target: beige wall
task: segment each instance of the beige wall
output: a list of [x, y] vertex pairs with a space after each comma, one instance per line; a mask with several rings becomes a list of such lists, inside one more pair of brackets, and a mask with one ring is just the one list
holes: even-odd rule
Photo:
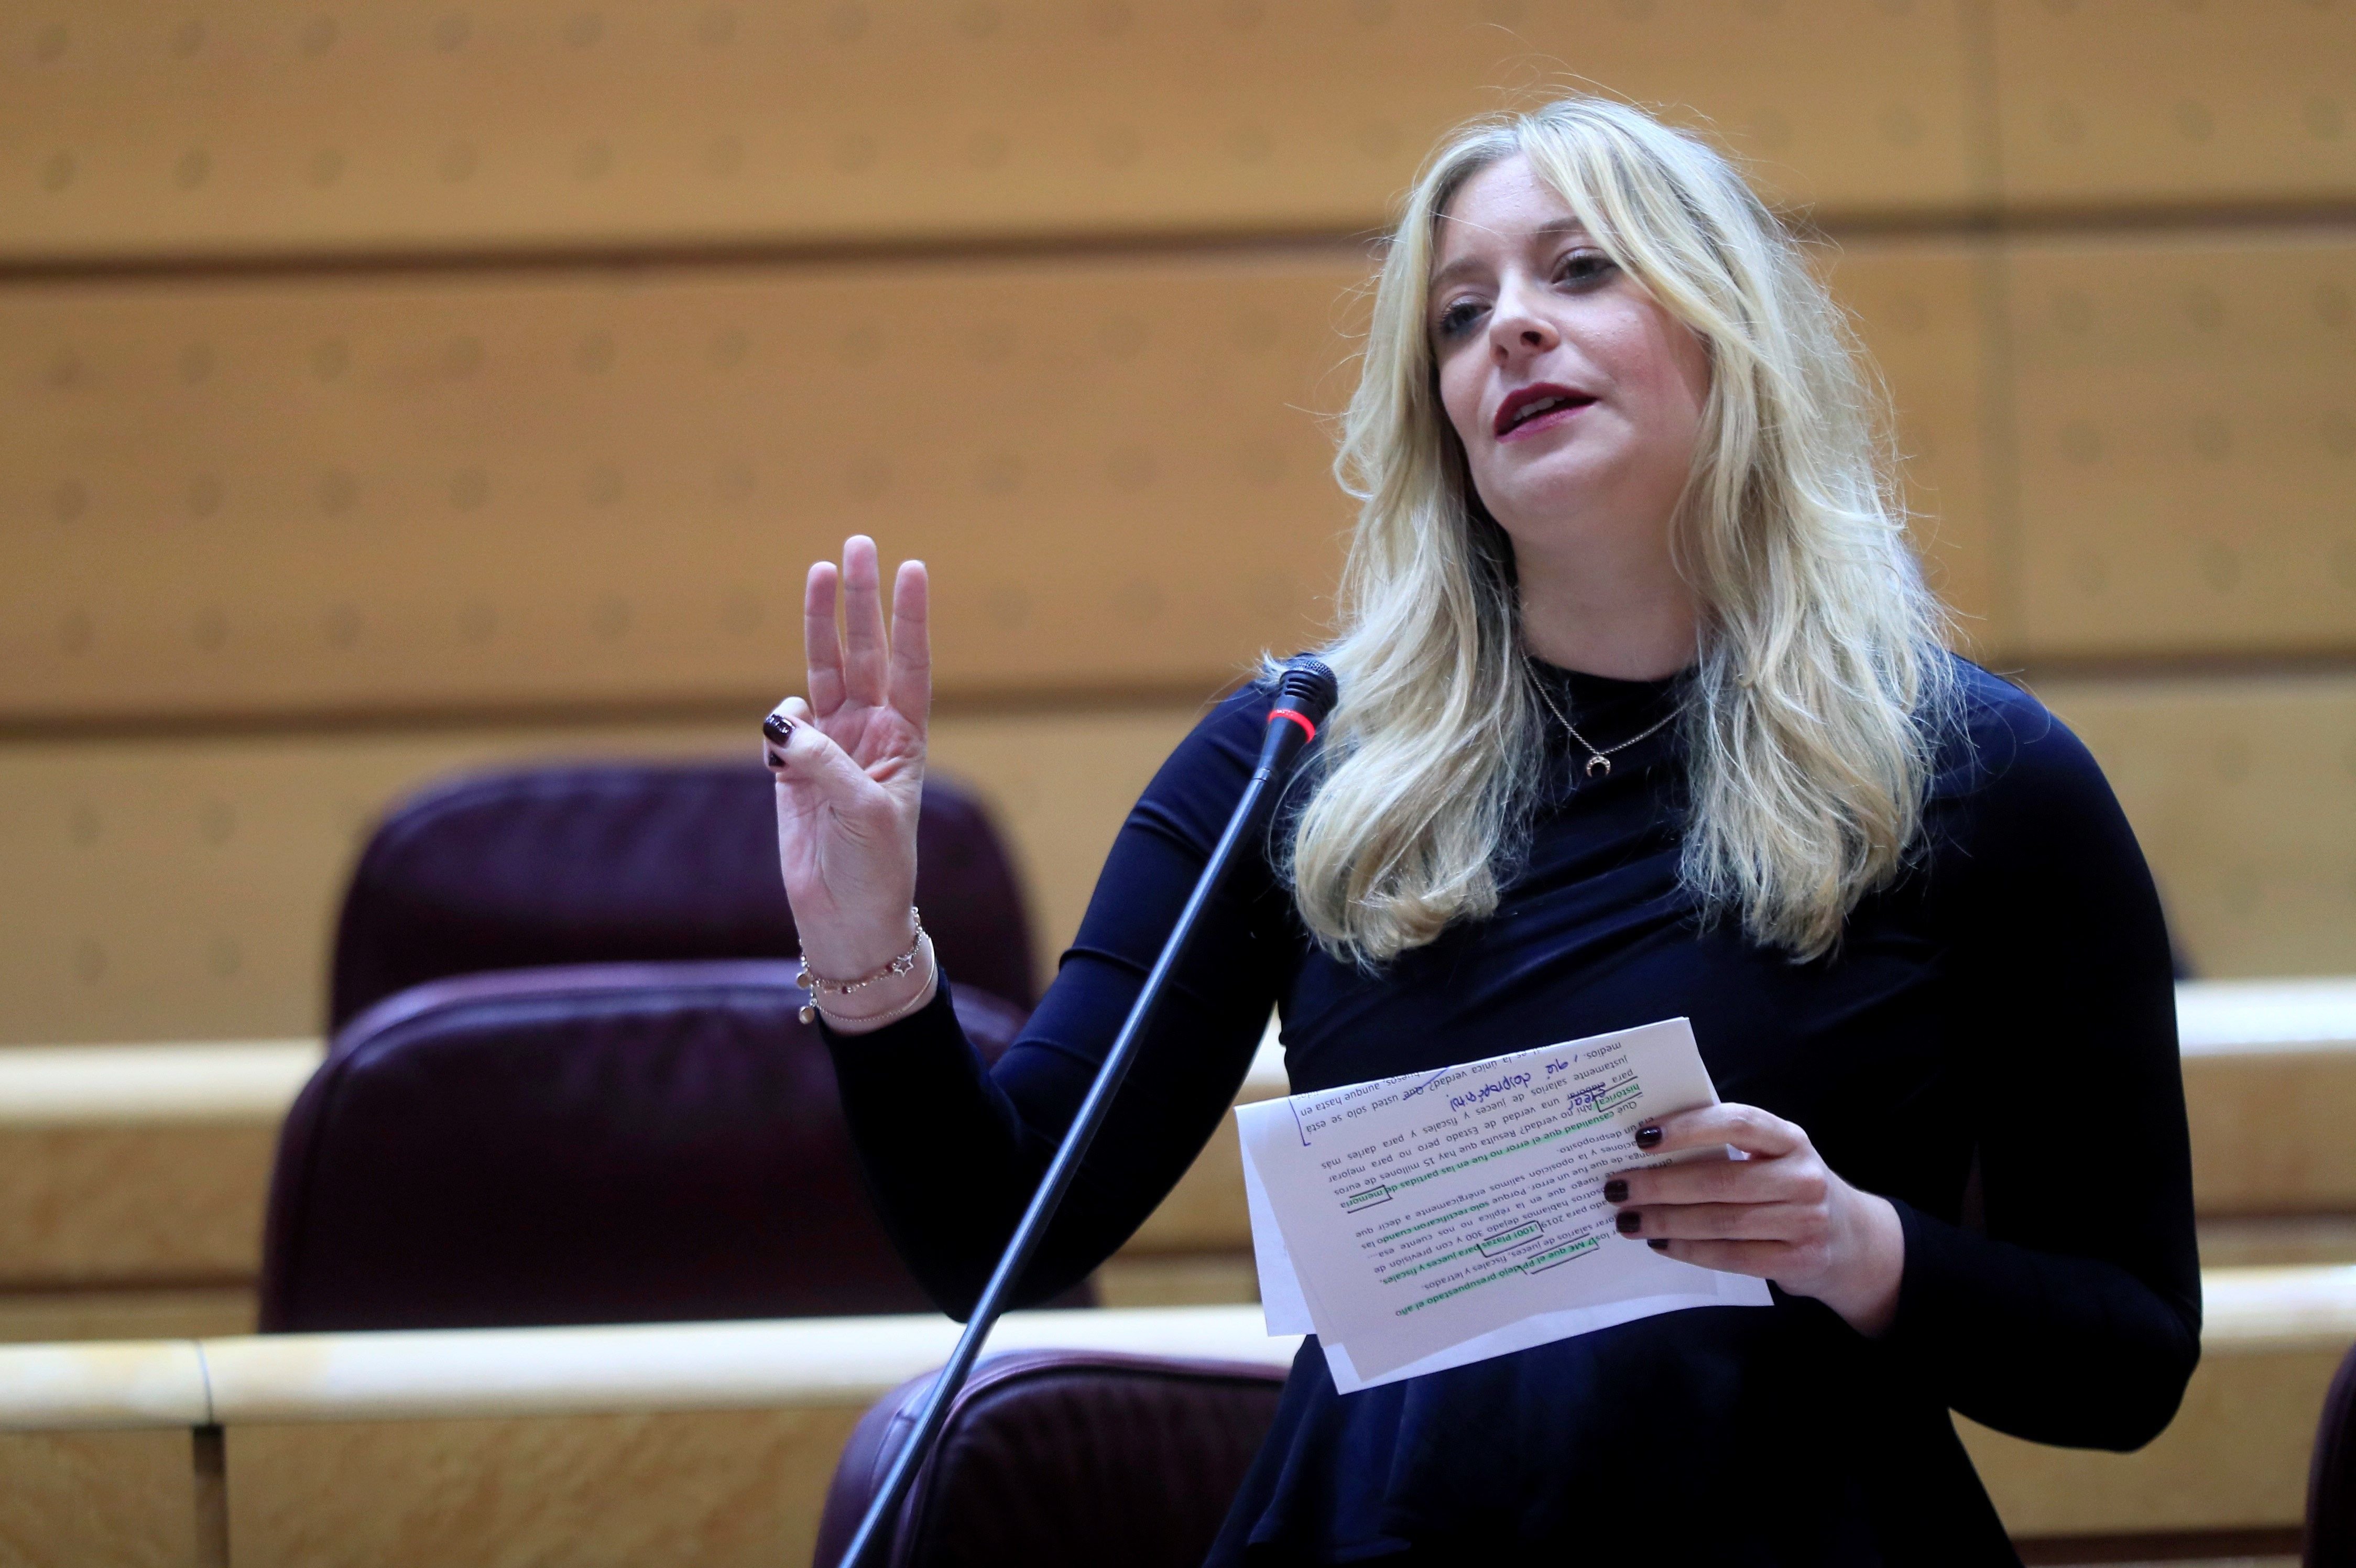
[[1327, 475], [1329, 417], [1347, 395], [1368, 234], [1436, 127], [1517, 90], [1580, 74], [1707, 125], [1836, 242], [1825, 263], [1893, 389], [1921, 534], [1969, 647], [2050, 695], [2111, 769], [2204, 973], [2356, 968], [2355, 536], [2347, 521], [2356, 459], [2354, 17], [2335, 7], [1975, 0], [1526, 5], [1512, 0], [746, 5], [143, 6], [35, 2], [0, 27], [0, 1041], [262, 1036], [316, 1027], [328, 918], [359, 837], [388, 800], [444, 769], [542, 755], [738, 749], [744, 723], [795, 682], [793, 587], [802, 564], [854, 528], [933, 564], [940, 582], [941, 763], [982, 787], [1018, 844], [1044, 956], [1066, 939], [1123, 806], [1194, 712], [1258, 650], [1310, 641], [1325, 618], [1347, 509]]

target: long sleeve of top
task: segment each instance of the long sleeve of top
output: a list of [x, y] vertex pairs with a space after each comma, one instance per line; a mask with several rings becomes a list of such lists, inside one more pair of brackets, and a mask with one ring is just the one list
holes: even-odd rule
[[[1458, 925], [1372, 974], [1327, 956], [1306, 935], [1264, 848], [1230, 877], [1023, 1288], [1038, 1300], [1083, 1278], [1152, 1211], [1225, 1114], [1273, 1004], [1296, 1091], [1405, 1073], [1686, 1015], [1721, 1095], [1798, 1122], [1835, 1171], [1896, 1205], [1907, 1248], [1896, 1322], [1869, 1341], [1813, 1300], [1676, 1312], [1343, 1397], [1310, 1342], [1212, 1562], [1357, 1562], [1437, 1546], [1729, 1563], [2008, 1563], [2015, 1560], [1946, 1412], [2041, 1441], [2132, 1448], [2167, 1424], [2198, 1354], [2199, 1293], [2169, 954], [2154, 889], [2130, 832], [2091, 757], [2033, 698], [1963, 665], [1964, 696], [1908, 872], [1853, 912], [1836, 952], [1805, 964], [1747, 940], [1734, 919], [1705, 920], [1677, 877], [1686, 776], [1675, 725], [1588, 777], [1584, 746], [1554, 733], [1546, 799], [1492, 918]], [[1137, 992], [1247, 776], [1269, 700], [1249, 690], [1220, 705], [1171, 757], [1121, 830], [1076, 940], [1029, 1026], [994, 1069], [984, 1071], [945, 1002], [876, 1034], [832, 1042], [845, 1104], [885, 1221], [927, 1288], [953, 1313], [968, 1310]], [[1550, 697], [1600, 746], [1642, 731], [1683, 697], [1679, 682], [1626, 682], [1541, 669]]]

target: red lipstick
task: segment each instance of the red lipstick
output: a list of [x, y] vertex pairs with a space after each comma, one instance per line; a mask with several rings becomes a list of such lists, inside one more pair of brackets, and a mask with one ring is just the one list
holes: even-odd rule
[[1593, 395], [1562, 384], [1543, 382], [1527, 385], [1508, 394], [1498, 408], [1493, 424], [1493, 435], [1501, 442], [1558, 423], [1595, 402]]

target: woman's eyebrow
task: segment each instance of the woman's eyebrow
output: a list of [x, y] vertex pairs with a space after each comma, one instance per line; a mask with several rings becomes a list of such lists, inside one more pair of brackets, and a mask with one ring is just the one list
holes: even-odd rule
[[[1555, 241], [1573, 236], [1588, 237], [1589, 231], [1583, 222], [1575, 217], [1564, 217], [1536, 225], [1518, 237], [1524, 242]], [[1462, 273], [1477, 269], [1481, 263], [1476, 257], [1462, 256], [1434, 270], [1428, 287], [1436, 292]]]
[[1431, 276], [1429, 286], [1430, 291], [1436, 292], [1455, 279], [1458, 275], [1476, 270], [1480, 264], [1474, 257], [1461, 257], [1437, 269]]

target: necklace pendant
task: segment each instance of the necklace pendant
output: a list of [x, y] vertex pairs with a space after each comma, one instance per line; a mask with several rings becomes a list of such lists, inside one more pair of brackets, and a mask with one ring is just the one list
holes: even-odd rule
[[1611, 758], [1600, 754], [1592, 754], [1587, 761], [1584, 769], [1586, 776], [1590, 778], [1608, 778], [1612, 770]]

